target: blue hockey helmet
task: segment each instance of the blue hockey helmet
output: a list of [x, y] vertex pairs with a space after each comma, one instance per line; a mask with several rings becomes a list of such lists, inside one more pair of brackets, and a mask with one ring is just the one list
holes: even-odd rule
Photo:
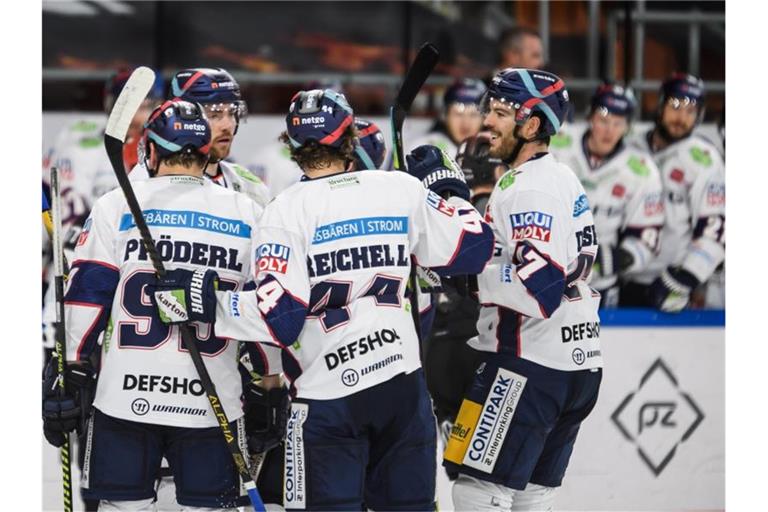
[[242, 99], [239, 85], [229, 72], [221, 68], [191, 68], [182, 70], [176, 73], [171, 81], [169, 93], [169, 99], [181, 99], [186, 101], [199, 103], [208, 108], [215, 110], [228, 107], [234, 112], [238, 123], [247, 116], [247, 105]]
[[203, 155], [209, 155], [211, 136], [211, 130], [203, 109], [199, 104], [181, 100], [175, 99], [166, 101], [154, 110], [144, 126], [143, 143], [146, 158], [148, 145], [151, 141], [156, 147], [158, 156], [162, 158], [181, 153], [190, 153], [197, 152]]
[[357, 170], [370, 169], [380, 169], [384, 161], [386, 153], [386, 147], [384, 137], [378, 126], [373, 122], [361, 119], [356, 119], [355, 123], [358, 133], [359, 143], [355, 149], [355, 167]]
[[699, 78], [691, 74], [675, 73], [662, 83], [659, 94], [659, 98], [660, 106], [663, 106], [668, 100], [672, 98], [697, 105], [702, 108], [704, 102], [705, 94], [704, 82]]
[[287, 134], [291, 145], [295, 148], [301, 147], [307, 142], [314, 141], [320, 144], [337, 148], [341, 147], [343, 140], [342, 136], [346, 129], [353, 123], [353, 112], [345, 96], [330, 89], [316, 89], [307, 91], [300, 91], [292, 97], [286, 120]]
[[[106, 112], [110, 112], [113, 106], [115, 101], [121, 92], [134, 70], [129, 68], [120, 68], [107, 79], [104, 86], [104, 108]], [[162, 100], [164, 93], [164, 82], [160, 73], [155, 73], [155, 81], [147, 96], [149, 100]]]
[[568, 110], [569, 96], [564, 82], [555, 74], [539, 70], [515, 68], [507, 68], [499, 72], [493, 77], [489, 89], [484, 95], [481, 107], [484, 112], [489, 112], [491, 99], [507, 104], [516, 111], [515, 118], [516, 125], [521, 126], [533, 115], [538, 112], [543, 115], [542, 124], [538, 134], [532, 141], [556, 134], [559, 130]]
[[611, 83], [604, 83], [598, 87], [592, 97], [590, 114], [599, 111], [602, 113], [610, 113], [616, 115], [626, 117], [629, 121], [633, 116], [636, 104], [634, 95], [630, 89]]
[[454, 103], [479, 105], [482, 98], [487, 89], [484, 83], [480, 80], [469, 78], [465, 78], [456, 81], [449, 87], [446, 90], [443, 97], [443, 104], [446, 109]]

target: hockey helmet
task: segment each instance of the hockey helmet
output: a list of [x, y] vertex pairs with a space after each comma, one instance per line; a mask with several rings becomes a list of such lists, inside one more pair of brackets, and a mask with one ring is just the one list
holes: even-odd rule
[[242, 99], [239, 85], [229, 72], [221, 68], [191, 68], [182, 70], [176, 73], [171, 81], [169, 95], [169, 99], [181, 99], [186, 101], [199, 103], [215, 111], [228, 107], [234, 112], [238, 126], [240, 121], [247, 116], [247, 105]]
[[[115, 102], [133, 72], [133, 69], [125, 68], [119, 69], [108, 78], [104, 86], [104, 106], [105, 112], [110, 112]], [[163, 97], [164, 82], [160, 73], [155, 73], [155, 81], [147, 96], [148, 99], [155, 100], [161, 100]]]
[[145, 125], [142, 140], [146, 160], [148, 145], [150, 140], [155, 146], [160, 158], [167, 157], [179, 153], [187, 153], [198, 152], [204, 155], [208, 155], [210, 150], [211, 130], [203, 109], [199, 104], [181, 100], [168, 100], [153, 111]]
[[481, 104], [482, 111], [487, 113], [490, 109], [490, 100], [496, 100], [507, 104], [516, 111], [515, 118], [516, 125], [521, 126], [533, 115], [538, 111], [543, 115], [542, 124], [537, 136], [531, 140], [538, 140], [556, 134], [559, 130], [568, 110], [569, 102], [569, 96], [564, 82], [555, 74], [540, 70], [516, 68], [508, 68], [499, 72], [494, 76]]
[[359, 170], [368, 169], [380, 169], [384, 161], [386, 153], [386, 147], [384, 137], [378, 126], [370, 121], [359, 119], [355, 119], [355, 125], [358, 131], [359, 144], [355, 149], [355, 168]]
[[604, 83], [598, 87], [592, 97], [590, 115], [598, 110], [603, 114], [608, 113], [625, 117], [630, 121], [634, 113], [636, 104], [634, 95], [630, 89], [611, 83]]
[[287, 133], [290, 143], [295, 149], [310, 141], [336, 148], [341, 147], [344, 131], [353, 123], [353, 112], [345, 96], [330, 89], [316, 89], [307, 91], [300, 91], [292, 97], [286, 120]]
[[443, 103], [445, 110], [454, 103], [479, 105], [484, 93], [486, 92], [487, 88], [483, 82], [479, 80], [470, 78], [466, 78], [457, 81], [447, 88], [443, 97]]

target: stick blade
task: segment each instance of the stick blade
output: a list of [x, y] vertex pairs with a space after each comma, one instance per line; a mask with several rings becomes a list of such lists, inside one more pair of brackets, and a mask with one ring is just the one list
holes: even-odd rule
[[153, 85], [155, 80], [155, 73], [148, 67], [141, 66], [135, 69], [129, 78], [116, 101], [110, 114], [105, 132], [105, 134], [118, 140], [124, 142], [131, 122], [141, 103], [146, 97]]
[[397, 97], [396, 104], [406, 111], [410, 109], [410, 107], [419, 91], [439, 60], [439, 52], [433, 44], [429, 43], [425, 43], [420, 49], [415, 58], [407, 73]]

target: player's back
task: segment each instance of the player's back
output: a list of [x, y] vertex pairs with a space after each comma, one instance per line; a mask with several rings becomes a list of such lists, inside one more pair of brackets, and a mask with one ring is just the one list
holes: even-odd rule
[[575, 174], [566, 166], [557, 162], [548, 154], [540, 154], [501, 177], [490, 199], [486, 217], [493, 226], [499, 247], [491, 263], [479, 278], [482, 310], [477, 324], [479, 335], [469, 343], [479, 350], [509, 353], [555, 369], [570, 371], [603, 366], [599, 348], [599, 318], [597, 312], [600, 296], [586, 284], [597, 250], [594, 222], [584, 190]]
[[[147, 288], [155, 282], [154, 271], [121, 191], [115, 189], [97, 202], [79, 242], [73, 267], [76, 272], [100, 272], [106, 277], [105, 266], [120, 274], [111, 306], [111, 316], [103, 340], [101, 373], [94, 404], [105, 414], [142, 422], [191, 427], [215, 426], [217, 420], [211, 416], [198, 375], [182, 343], [178, 326], [164, 325], [158, 317]], [[241, 289], [250, 278], [251, 235], [261, 210], [248, 198], [202, 179], [188, 176], [162, 176], [134, 183], [134, 190], [165, 268], [212, 269], [219, 273], [221, 289]], [[242, 415], [239, 399], [241, 387], [237, 366], [237, 342], [216, 337], [210, 324], [193, 324], [192, 330], [228, 416], [232, 421]], [[70, 305], [75, 326], [86, 324], [94, 308]], [[88, 332], [83, 329], [80, 345], [88, 343]], [[91, 280], [90, 289], [99, 284]]]
[[[425, 217], [431, 216], [459, 217], [457, 209], [424, 188], [419, 181], [404, 173], [366, 170], [346, 173], [296, 184], [282, 192], [267, 208], [260, 224], [261, 230], [284, 229], [294, 234], [306, 250], [307, 273], [311, 288], [307, 319], [298, 341], [288, 349], [294, 360], [284, 361], [284, 367], [294, 382], [300, 397], [329, 399], [340, 397], [385, 381], [401, 372], [409, 373], [420, 367], [417, 340], [408, 300], [404, 297], [409, 275], [411, 252], [418, 243], [422, 245], [416, 252], [426, 265], [439, 260], [443, 266], [459, 260], [451, 257], [461, 244], [462, 231], [456, 218], [453, 233]], [[285, 251], [280, 246], [256, 250], [263, 253]], [[273, 259], [260, 258], [260, 266], [268, 267]], [[481, 269], [488, 257], [484, 253], [485, 259], [479, 258]], [[480, 216], [473, 210], [477, 223]]]

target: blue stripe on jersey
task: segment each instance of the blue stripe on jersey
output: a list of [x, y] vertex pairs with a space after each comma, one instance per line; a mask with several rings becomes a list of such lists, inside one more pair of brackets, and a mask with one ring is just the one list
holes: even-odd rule
[[[566, 281], [566, 277], [561, 268], [557, 266], [546, 256], [537, 250], [530, 244], [524, 242], [525, 246], [522, 250], [522, 256], [524, 260], [530, 261], [530, 259], [525, 257], [526, 253], [533, 251], [537, 253], [537, 259], [540, 258], [546, 261], [545, 265], [534, 272], [525, 279], [520, 279], [529, 292], [538, 302], [542, 311], [546, 318], [549, 318], [559, 306], [563, 297], [565, 291]], [[518, 270], [522, 269], [525, 265], [530, 264], [526, 262], [517, 266]]]
[[[430, 268], [441, 276], [446, 276], [476, 274], [482, 272], [493, 253], [494, 247], [494, 236], [491, 228], [485, 221], [478, 224], [483, 230], [479, 233], [475, 233], [465, 230], [462, 233], [453, 256], [447, 265], [439, 267]], [[459, 210], [459, 215], [470, 214], [465, 210]]]
[[[263, 316], [272, 333], [277, 339], [281, 343], [286, 346], [292, 345], [298, 338], [303, 328], [308, 312], [308, 306], [291, 295], [287, 290], [283, 289], [283, 293], [278, 298], [275, 305]], [[265, 279], [259, 283], [259, 288], [263, 287], [270, 282], [276, 280], [273, 275], [268, 275]]]
[[[142, 211], [148, 226], [169, 227], [176, 227], [196, 229], [243, 238], [251, 238], [251, 227], [243, 222], [238, 220], [219, 217], [196, 211], [152, 209]], [[126, 231], [135, 227], [132, 213], [126, 213], [120, 219], [119, 231]]]
[[281, 358], [284, 373], [290, 381], [291, 394], [294, 398], [296, 394], [295, 381], [302, 375], [303, 371], [300, 365], [289, 349], [285, 349], [281, 351]]
[[496, 352], [511, 354], [518, 356], [520, 355], [520, 333], [522, 321], [522, 316], [514, 310], [498, 307], [498, 321], [496, 335], [497, 343]]
[[369, 217], [365, 218], [349, 219], [316, 227], [312, 242], [313, 245], [324, 243], [345, 238], [361, 236], [374, 235], [407, 234], [408, 230], [408, 217]]
[[79, 359], [83, 360], [89, 357], [97, 348], [99, 335], [106, 327], [116, 289], [119, 282], [119, 271], [114, 268], [92, 261], [75, 261], [70, 271], [71, 281], [64, 299], [65, 303], [90, 304], [101, 307], [99, 315], [91, 326], [68, 326], [68, 330], [84, 327], [84, 332], [78, 332], [83, 339], [78, 340], [79, 345], [77, 351]]

